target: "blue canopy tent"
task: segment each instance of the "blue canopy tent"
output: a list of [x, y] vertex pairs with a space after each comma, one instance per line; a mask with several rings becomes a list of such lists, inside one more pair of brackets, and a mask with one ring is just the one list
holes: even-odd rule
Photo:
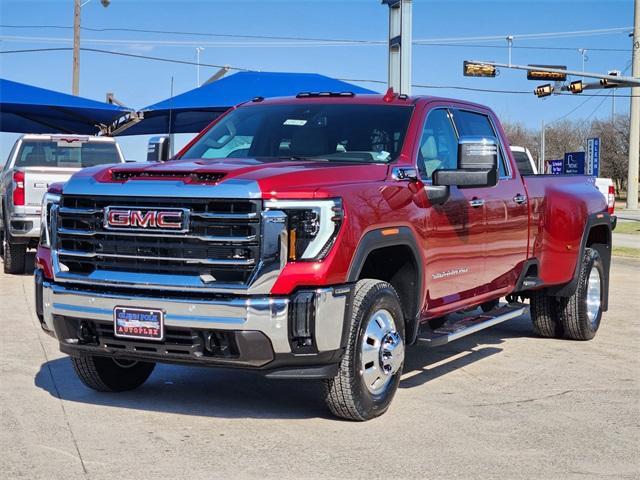
[[169, 133], [195, 133], [201, 130], [220, 114], [235, 105], [259, 96], [264, 98], [296, 95], [301, 92], [352, 92], [358, 94], [372, 94], [376, 92], [355, 85], [318, 74], [269, 72], [239, 72], [144, 108], [142, 112], [144, 119], [128, 128], [122, 129], [120, 135], [156, 134]]
[[111, 125], [116, 119], [132, 111], [119, 106], [70, 95], [4, 79], [0, 79], [0, 131], [18, 133], [59, 133], [93, 135], [99, 133], [102, 127]]

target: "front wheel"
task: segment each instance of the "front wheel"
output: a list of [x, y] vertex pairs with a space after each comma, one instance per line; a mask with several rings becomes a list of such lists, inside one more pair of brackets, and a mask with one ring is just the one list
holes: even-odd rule
[[334, 415], [351, 420], [363, 421], [379, 416], [387, 410], [397, 390], [403, 366], [405, 345], [404, 334], [404, 319], [398, 296], [394, 288], [386, 282], [366, 278], [356, 283], [347, 350], [341, 362], [339, 371], [336, 377], [325, 381], [327, 405]]
[[151, 375], [156, 363], [117, 359], [99, 356], [82, 356], [80, 357], [71, 357], [72, 362], [75, 372], [83, 383], [91, 389], [103, 392], [115, 392], [132, 390], [142, 385], [148, 378]]

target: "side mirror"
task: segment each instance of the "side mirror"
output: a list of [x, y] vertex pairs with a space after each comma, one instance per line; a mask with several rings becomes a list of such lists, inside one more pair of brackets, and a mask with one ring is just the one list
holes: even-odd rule
[[498, 143], [496, 137], [486, 137], [467, 136], [459, 138], [458, 147], [458, 169], [438, 169], [433, 174], [433, 186], [480, 187], [490, 187], [496, 185], [498, 176]]
[[163, 162], [167, 161], [170, 157], [170, 135], [164, 135], [162, 136], [157, 136], [153, 137], [149, 140], [147, 154], [147, 162]]

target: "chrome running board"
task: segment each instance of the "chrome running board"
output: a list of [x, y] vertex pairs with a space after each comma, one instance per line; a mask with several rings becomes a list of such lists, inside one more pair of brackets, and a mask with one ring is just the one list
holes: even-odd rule
[[517, 317], [525, 313], [527, 305], [519, 303], [511, 303], [497, 308], [489, 312], [466, 317], [451, 322], [447, 322], [440, 327], [432, 331], [425, 335], [421, 335], [417, 340], [420, 344], [430, 347], [435, 347], [447, 344], [455, 340], [503, 322]]

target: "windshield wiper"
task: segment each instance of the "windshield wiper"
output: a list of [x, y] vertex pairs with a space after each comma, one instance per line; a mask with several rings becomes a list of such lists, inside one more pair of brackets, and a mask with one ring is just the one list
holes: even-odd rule
[[292, 156], [282, 156], [277, 158], [285, 160], [302, 161], [330, 161], [329, 159], [320, 157], [309, 157], [290, 155]]

